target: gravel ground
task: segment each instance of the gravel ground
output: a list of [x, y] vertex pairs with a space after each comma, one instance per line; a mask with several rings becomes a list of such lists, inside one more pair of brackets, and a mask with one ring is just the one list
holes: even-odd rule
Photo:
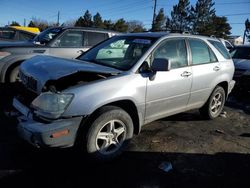
[[[225, 113], [220, 117], [212, 121], [205, 120], [200, 117], [199, 112], [195, 110], [162, 119], [144, 126], [140, 135], [135, 136], [126, 152], [117, 160], [107, 163], [99, 163], [91, 161], [82, 154], [72, 149], [38, 150], [25, 143], [19, 139], [15, 131], [16, 123], [15, 119], [10, 119], [4, 116], [3, 109], [7, 107], [10, 102], [11, 96], [16, 91], [6, 86], [0, 86], [1, 101], [0, 102], [0, 188], [17, 186], [28, 187], [60, 187], [64, 186], [77, 187], [127, 187], [131, 188], [136, 187], [142, 188], [179, 187], [248, 187], [250, 175], [250, 127], [249, 102], [247, 97], [238, 99], [230, 97], [226, 107], [224, 109]], [[169, 171], [165, 171], [159, 168], [160, 164], [164, 167], [168, 167]]]

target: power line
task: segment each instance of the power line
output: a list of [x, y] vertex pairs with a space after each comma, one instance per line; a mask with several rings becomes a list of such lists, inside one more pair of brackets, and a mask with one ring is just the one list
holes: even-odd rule
[[237, 14], [233, 14], [221, 15], [222, 16], [232, 16], [245, 15], [250, 15], [250, 13], [235, 13]]
[[250, 2], [226, 2], [224, 3], [215, 3], [215, 5], [226, 5], [229, 4], [227, 5], [238, 4], [250, 4]]

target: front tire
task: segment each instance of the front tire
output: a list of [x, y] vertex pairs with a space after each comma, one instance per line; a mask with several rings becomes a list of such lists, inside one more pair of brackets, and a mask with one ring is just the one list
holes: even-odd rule
[[205, 118], [210, 119], [214, 119], [219, 116], [222, 111], [224, 107], [225, 101], [225, 90], [220, 86], [216, 86], [216, 87], [210, 96], [208, 100], [205, 104], [200, 110], [200, 112]]
[[132, 138], [133, 134], [133, 122], [130, 116], [127, 112], [120, 108], [112, 106], [108, 106], [101, 108], [95, 116], [95, 117], [86, 133], [84, 133], [86, 142], [83, 142], [87, 153], [90, 157], [98, 160], [103, 161], [110, 160], [119, 156], [124, 150]]

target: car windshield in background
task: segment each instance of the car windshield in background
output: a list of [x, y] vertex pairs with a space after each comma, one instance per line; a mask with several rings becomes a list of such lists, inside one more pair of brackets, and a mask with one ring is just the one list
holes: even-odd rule
[[130, 36], [118, 36], [110, 39], [91, 49], [77, 59], [79, 59], [85, 61], [87, 61], [98, 64], [114, 68], [121, 70], [129, 70], [144, 54], [155, 41], [156, 40], [155, 38]]
[[48, 29], [42, 32], [38, 35], [35, 37], [33, 41], [36, 42], [40, 43], [41, 44], [47, 44], [49, 42], [62, 31], [62, 28], [51, 28], [49, 29]]
[[231, 55], [233, 59], [250, 59], [250, 47], [236, 47], [236, 48], [232, 50]]

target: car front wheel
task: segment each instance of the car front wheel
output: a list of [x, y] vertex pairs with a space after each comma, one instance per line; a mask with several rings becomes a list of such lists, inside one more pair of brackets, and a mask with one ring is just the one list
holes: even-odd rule
[[101, 109], [96, 115], [89, 128], [85, 135], [86, 142], [82, 144], [86, 144], [86, 150], [89, 155], [93, 158], [99, 160], [109, 160], [115, 158], [121, 154], [128, 144], [132, 138], [133, 134], [133, 122], [130, 116], [127, 112], [120, 108], [112, 106], [106, 106]]

